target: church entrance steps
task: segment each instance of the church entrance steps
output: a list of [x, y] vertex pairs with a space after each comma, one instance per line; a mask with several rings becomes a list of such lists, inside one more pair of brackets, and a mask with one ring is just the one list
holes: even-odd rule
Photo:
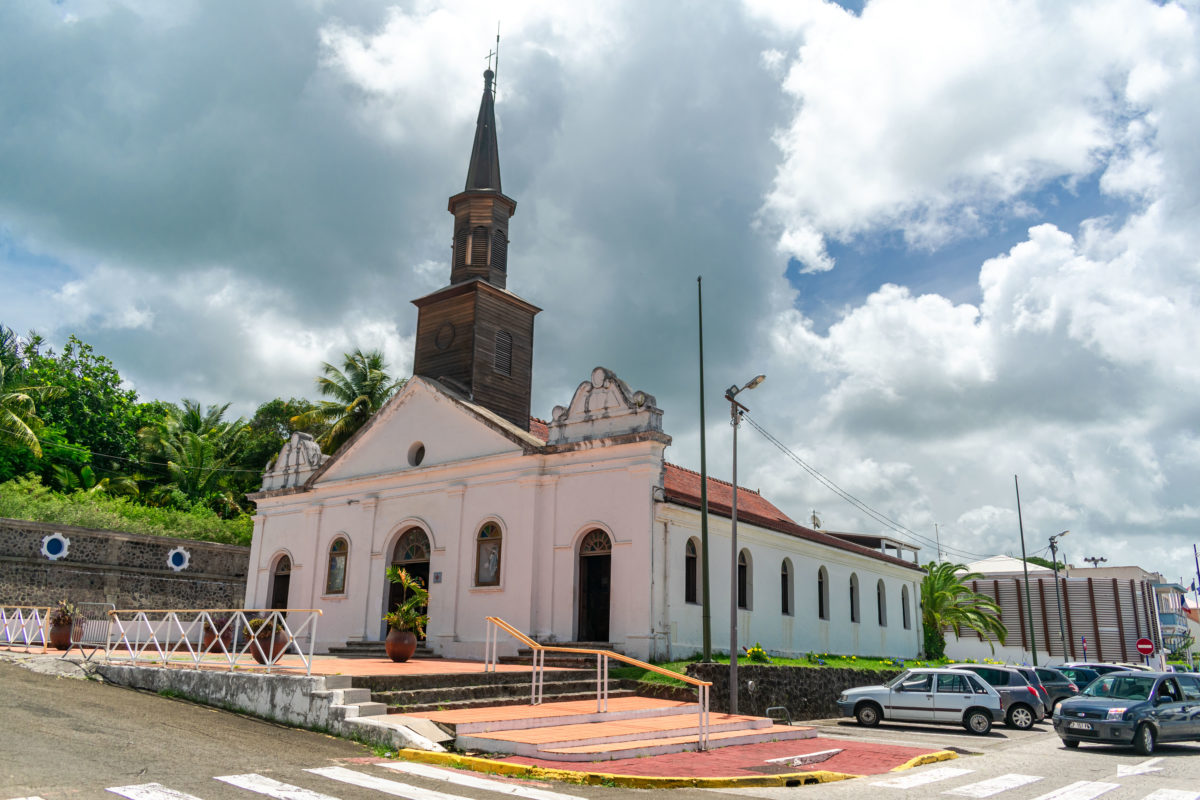
[[[597, 712], [595, 700], [433, 712], [418, 715], [432, 720], [455, 733], [457, 749], [511, 754], [557, 761], [595, 761], [697, 750], [698, 708], [697, 704], [638, 697], [610, 699], [607, 712]], [[814, 728], [777, 725], [765, 718], [714, 713], [710, 715], [709, 748], [815, 737]]]
[[[531, 694], [530, 673], [478, 672], [474, 673], [373, 676], [355, 676], [353, 685], [370, 690], [372, 701], [386, 704], [390, 713], [414, 713], [510, 705], [529, 701]], [[594, 708], [596, 688], [595, 673], [584, 670], [548, 670], [544, 673], [543, 702], [584, 700], [590, 698]], [[636, 682], [610, 679], [610, 698], [634, 696]]]
[[[548, 651], [542, 654], [544, 664], [549, 666], [588, 669], [594, 669], [596, 665], [596, 657], [592, 655], [572, 653], [563, 653]], [[556, 647], [599, 650], [605, 650], [617, 653], [622, 652], [611, 642], [553, 642], [544, 644], [548, 647]], [[506, 664], [517, 664], [528, 665], [532, 664], [533, 651], [529, 648], [519, 648], [516, 656], [499, 657], [498, 662]]]
[[[386, 651], [382, 641], [373, 641], [351, 640], [340, 646], [328, 648], [328, 655], [337, 656], [343, 658], [387, 658]], [[436, 658], [434, 652], [426, 646], [424, 642], [419, 642], [412, 658]]]

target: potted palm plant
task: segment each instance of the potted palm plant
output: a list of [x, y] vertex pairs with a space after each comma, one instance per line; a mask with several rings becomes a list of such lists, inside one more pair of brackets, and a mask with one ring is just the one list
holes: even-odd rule
[[71, 635], [72, 630], [75, 625], [81, 625], [87, 620], [75, 604], [71, 603], [64, 599], [48, 615], [49, 631], [49, 645], [55, 649], [64, 651], [70, 649]]
[[405, 662], [414, 654], [418, 638], [424, 638], [428, 616], [425, 610], [428, 603], [429, 593], [419, 580], [401, 568], [393, 566], [387, 570], [387, 580], [401, 585], [404, 590], [404, 599], [394, 610], [383, 617], [389, 629], [385, 642], [385, 649], [389, 658], [395, 662]]
[[231, 618], [226, 616], [210, 617], [206, 615], [203, 622], [203, 633], [201, 647], [204, 652], [212, 650], [219, 640], [226, 651], [230, 648], [234, 627], [229, 624]]

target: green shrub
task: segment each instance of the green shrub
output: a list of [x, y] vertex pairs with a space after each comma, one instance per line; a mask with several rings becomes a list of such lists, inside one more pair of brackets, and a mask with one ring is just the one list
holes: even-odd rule
[[58, 493], [43, 485], [37, 476], [25, 476], [0, 484], [0, 517], [143, 534], [175, 537], [248, 546], [252, 535], [252, 518], [246, 514], [231, 520], [223, 520], [212, 510], [198, 506], [185, 509], [171, 509], [146, 506], [126, 498], [84, 492]]

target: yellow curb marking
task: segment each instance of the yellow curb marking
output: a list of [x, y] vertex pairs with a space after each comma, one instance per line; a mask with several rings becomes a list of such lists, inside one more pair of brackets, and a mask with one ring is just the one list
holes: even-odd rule
[[567, 783], [649, 789], [684, 788], [780, 787], [813, 784], [864, 777], [856, 774], [834, 772], [825, 770], [775, 775], [713, 778], [636, 776], [546, 768], [470, 756], [409, 749], [400, 749], [398, 757], [408, 760], [513, 777], [540, 780], [552, 780]]
[[907, 762], [892, 769], [891, 771], [901, 771], [928, 764], [957, 758], [958, 754], [951, 751], [941, 750], [915, 757]]

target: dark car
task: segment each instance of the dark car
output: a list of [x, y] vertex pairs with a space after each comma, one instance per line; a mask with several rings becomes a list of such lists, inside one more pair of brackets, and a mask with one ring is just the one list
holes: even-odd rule
[[1042, 682], [1036, 670], [1031, 667], [1019, 665], [1005, 665], [1016, 670], [1025, 678], [1027, 682], [1037, 690], [1045, 708], [1045, 716], [1049, 716], [1052, 706], [1050, 692]]
[[1078, 686], [1081, 691], [1094, 680], [1100, 676], [1100, 673], [1093, 669], [1082, 666], [1068, 666], [1064, 665], [1055, 667], [1055, 669], [1068, 677]]
[[1060, 701], [1079, 694], [1079, 685], [1067, 675], [1058, 669], [1046, 667], [1036, 667], [1032, 669], [1037, 675], [1042, 685], [1047, 691], [1049, 698], [1048, 708], [1052, 711]]
[[1128, 671], [1145, 671], [1149, 669], [1143, 665], [1129, 664], [1120, 664], [1096, 662], [1073, 662], [1064, 666], [1077, 666], [1090, 669], [1102, 675], [1115, 672]]
[[1200, 740], [1200, 729], [1196, 723], [1200, 716], [1200, 676], [1180, 673], [1139, 672], [1112, 672], [1092, 682], [1081, 695], [1063, 701], [1053, 716], [1053, 726], [1067, 748], [1075, 748], [1083, 741], [1101, 744], [1132, 744], [1139, 754], [1149, 755], [1159, 742]]
[[951, 668], [971, 671], [982, 678], [1005, 699], [1006, 724], [1010, 727], [1022, 730], [1028, 729], [1045, 718], [1045, 705], [1040, 694], [1019, 671], [1010, 667], [975, 664], [954, 664]]

